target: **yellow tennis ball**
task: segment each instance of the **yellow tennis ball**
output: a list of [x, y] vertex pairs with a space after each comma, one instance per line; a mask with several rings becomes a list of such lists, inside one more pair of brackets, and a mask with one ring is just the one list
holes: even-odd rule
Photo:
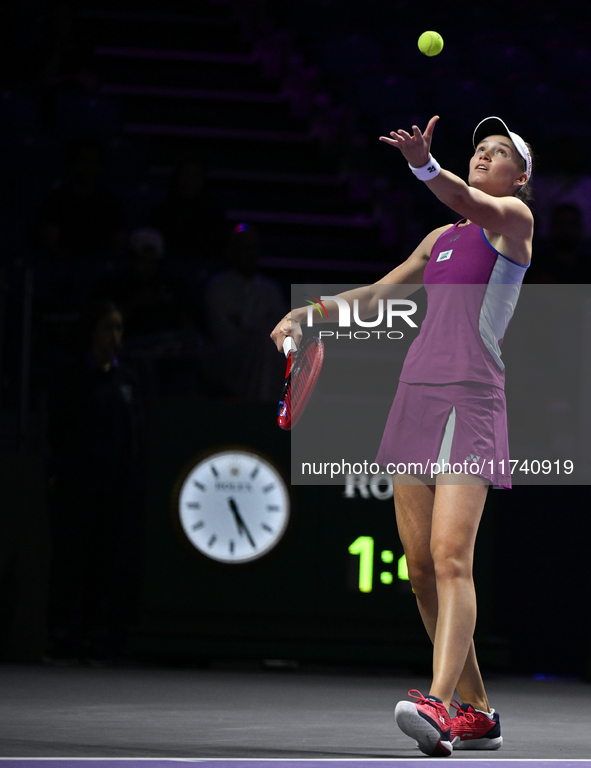
[[434, 31], [427, 31], [420, 35], [418, 42], [418, 49], [424, 54], [429, 57], [437, 55], [442, 51], [444, 43], [440, 34]]

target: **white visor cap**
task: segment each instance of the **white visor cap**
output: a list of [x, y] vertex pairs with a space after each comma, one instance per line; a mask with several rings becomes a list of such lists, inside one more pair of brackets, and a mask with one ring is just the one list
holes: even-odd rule
[[476, 149], [478, 143], [488, 136], [495, 135], [504, 135], [510, 138], [521, 157], [525, 160], [526, 166], [527, 179], [530, 179], [532, 171], [532, 161], [531, 154], [522, 138], [515, 133], [511, 132], [503, 120], [495, 116], [491, 116], [481, 121], [477, 126], [474, 132], [473, 139], [474, 148]]

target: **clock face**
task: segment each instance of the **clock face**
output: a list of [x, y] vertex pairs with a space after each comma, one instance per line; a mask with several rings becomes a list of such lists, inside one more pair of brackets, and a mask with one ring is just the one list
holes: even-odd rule
[[276, 469], [258, 454], [244, 450], [227, 450], [211, 454], [195, 465], [186, 475], [178, 496], [178, 513], [182, 529], [191, 544], [203, 554], [215, 560], [227, 563], [240, 563], [256, 559], [267, 553], [281, 540], [289, 519], [289, 496], [284, 480]]

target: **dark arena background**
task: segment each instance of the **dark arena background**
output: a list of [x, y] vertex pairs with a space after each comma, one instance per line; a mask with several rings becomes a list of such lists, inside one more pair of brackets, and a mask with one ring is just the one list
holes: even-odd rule
[[[475, 125], [486, 116], [499, 115], [534, 147], [534, 251], [525, 284], [591, 283], [591, 47], [587, 6], [570, 2], [420, 3], [409, 0], [19, 0], [0, 7], [0, 691], [0, 758], [21, 767], [31, 759], [126, 758], [255, 760], [416, 760], [420, 755], [396, 730], [392, 709], [409, 688], [428, 689], [432, 649], [419, 617], [395, 524], [391, 486], [360, 475], [337, 486], [290, 485], [290, 435], [275, 424], [285, 365], [268, 335], [290, 308], [291, 285], [371, 284], [406, 259], [427, 232], [453, 219], [379, 136], [439, 116], [432, 149], [442, 166], [466, 179]], [[591, 657], [589, 622], [591, 510], [588, 485], [520, 486], [489, 493], [476, 547], [475, 572], [479, 609], [475, 639], [491, 698], [507, 722], [505, 746], [494, 758], [587, 760]], [[199, 523], [183, 523], [178, 504], [208, 466], [222, 488], [235, 489], [241, 451], [253, 456], [252, 489], [283, 528], [258, 558], [242, 557], [232, 541], [224, 558], [212, 556], [221, 528], [199, 545]], [[540, 459], [553, 460], [580, 439], [568, 391], [545, 402], [560, 444], [540, 444]], [[428, 28], [445, 39], [440, 56], [422, 56], [416, 40]], [[582, 360], [576, 398], [591, 398], [591, 370]], [[249, 536], [232, 501], [237, 543]], [[532, 328], [531, 348], [544, 348], [545, 336]]]

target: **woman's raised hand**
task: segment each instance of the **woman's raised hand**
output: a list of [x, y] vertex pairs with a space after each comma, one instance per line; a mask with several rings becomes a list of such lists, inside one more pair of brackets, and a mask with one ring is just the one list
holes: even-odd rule
[[403, 130], [392, 131], [389, 137], [380, 136], [380, 140], [393, 146], [400, 150], [407, 161], [412, 167], [419, 168], [427, 164], [429, 160], [430, 148], [435, 125], [440, 118], [434, 115], [430, 120], [423, 134], [416, 124], [412, 126], [412, 135]]

